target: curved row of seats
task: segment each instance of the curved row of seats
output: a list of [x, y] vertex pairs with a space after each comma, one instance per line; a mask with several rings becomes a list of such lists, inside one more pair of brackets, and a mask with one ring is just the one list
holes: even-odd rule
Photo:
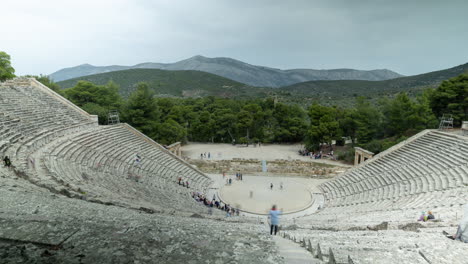
[[[16, 169], [26, 174], [30, 181], [47, 188], [70, 193], [77, 197], [134, 207], [145, 207], [161, 209], [187, 209], [184, 211], [198, 211], [203, 208], [197, 206], [190, 195], [190, 191], [205, 191], [211, 183], [210, 179], [202, 173], [168, 152], [161, 146], [125, 124], [110, 126], [99, 126], [92, 117], [45, 87], [37, 87], [40, 83], [31, 79], [21, 79], [0, 84], [0, 154], [10, 156]], [[189, 189], [176, 185], [179, 176], [190, 183]], [[136, 163], [136, 155], [141, 156], [141, 161]]]
[[361, 227], [386, 221], [394, 225], [416, 221], [422, 211], [432, 210], [444, 226], [457, 224], [461, 213], [462, 206], [468, 202], [468, 138], [438, 131], [426, 130], [410, 139], [340, 175], [336, 178], [319, 186], [325, 198], [323, 207], [316, 213], [296, 219], [296, 223], [306, 228], [319, 227], [323, 228], [344, 229], [356, 227]]
[[[50, 135], [60, 136], [60, 132], [70, 130], [69, 128], [86, 127], [94, 123], [90, 118], [90, 115], [85, 115], [74, 110], [59, 102], [49, 95], [29, 85], [26, 85], [28, 79], [19, 81], [20, 85], [15, 85], [15, 82], [10, 82], [9, 85], [2, 84], [0, 87], [0, 131], [2, 136], [0, 139], [0, 154], [13, 156], [15, 160], [15, 165], [19, 166], [19, 161], [24, 161], [25, 157], [17, 157], [20, 148], [25, 148], [27, 143], [33, 141], [42, 143], [46, 139], [53, 138]], [[20, 162], [22, 166], [24, 162]]]
[[[377, 201], [394, 201], [422, 194], [451, 189], [464, 188], [468, 185], [468, 139], [458, 136], [433, 131], [422, 136], [394, 151], [367, 162], [363, 165], [340, 176], [336, 179], [320, 185], [326, 197], [328, 207], [373, 203]], [[399, 203], [399, 207], [403, 207], [409, 203]]]
[[[180, 177], [189, 182], [190, 190], [195, 191], [204, 191], [209, 183], [209, 179], [197, 171], [192, 169], [171, 156], [159, 148], [149, 144], [143, 139], [137, 136], [124, 125], [115, 125], [102, 127], [56, 141], [46, 146], [47, 151], [43, 158], [47, 169], [70, 184], [72, 190], [85, 192], [90, 197], [106, 198], [116, 203], [126, 200], [128, 204], [144, 202], [148, 206], [164, 208], [187, 209], [187, 200], [192, 200], [189, 191], [185, 188], [177, 185], [177, 178]], [[137, 162], [137, 154], [142, 159]]]

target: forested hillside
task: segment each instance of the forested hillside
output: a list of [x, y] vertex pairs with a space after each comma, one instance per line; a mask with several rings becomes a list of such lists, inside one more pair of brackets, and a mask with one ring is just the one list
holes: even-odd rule
[[154, 69], [132, 69], [128, 70], [118, 71], [85, 76], [57, 83], [63, 88], [69, 88], [75, 86], [79, 80], [83, 80], [91, 82], [98, 85], [103, 85], [111, 81], [119, 85], [121, 95], [127, 97], [134, 91], [137, 83], [141, 82], [145, 82], [156, 94], [161, 95], [183, 97], [201, 97], [205, 96], [236, 97], [259, 96], [264, 95], [264, 89], [254, 89], [244, 84], [222, 77], [213, 74], [197, 71], [170, 71]]

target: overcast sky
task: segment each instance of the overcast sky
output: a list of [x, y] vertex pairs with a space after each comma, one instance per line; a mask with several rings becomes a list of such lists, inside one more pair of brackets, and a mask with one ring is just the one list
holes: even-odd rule
[[0, 50], [10, 54], [17, 74], [49, 74], [62, 68], [87, 63], [98, 66], [115, 64], [130, 65], [145, 62], [173, 62], [197, 55], [212, 57], [230, 57], [252, 64], [284, 69], [295, 68], [329, 69], [336, 68], [375, 69], [387, 68], [406, 75], [422, 73], [451, 67], [468, 62], [468, 1], [396, 0], [322, 0], [269, 0], [76, 0], [1, 0], [0, 11]]

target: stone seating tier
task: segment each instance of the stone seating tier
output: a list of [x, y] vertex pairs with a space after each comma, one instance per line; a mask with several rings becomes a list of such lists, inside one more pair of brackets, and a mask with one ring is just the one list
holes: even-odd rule
[[[191, 191], [206, 191], [211, 182], [208, 177], [166, 151], [161, 146], [142, 136], [127, 125], [98, 127], [95, 120], [62, 97], [28, 79], [23, 81], [17, 80], [0, 85], [0, 131], [2, 135], [0, 142], [0, 154], [11, 156], [16, 170], [26, 174], [31, 182], [58, 192], [66, 192], [74, 197], [134, 207], [141, 207], [182, 210], [196, 212], [206, 209], [194, 202], [190, 195]], [[178, 176], [190, 182], [190, 188], [182, 188], [175, 183]], [[140, 164], [135, 164], [136, 153], [143, 158]]]
[[[137, 205], [161, 210], [169, 208], [188, 211], [197, 211], [204, 210], [203, 207], [193, 206], [186, 206], [194, 203], [189, 191], [204, 191], [210, 183], [209, 179], [192, 170], [161, 150], [150, 145], [144, 140], [137, 137], [122, 125], [100, 127], [58, 139], [45, 146], [43, 150], [42, 158], [45, 167], [55, 181], [62, 181], [70, 186], [71, 190], [85, 197], [118, 204], [124, 204], [131, 207]], [[190, 188], [184, 188], [176, 184], [177, 177], [182, 177], [190, 182]], [[136, 163], [135, 159], [137, 154], [142, 158], [140, 163]]]
[[318, 244], [324, 255], [328, 254], [330, 248], [332, 249], [336, 263], [348, 263], [348, 256], [356, 263], [369, 264], [380, 263], [384, 264], [389, 263], [419, 263], [464, 264], [468, 258], [468, 252], [465, 244], [447, 239], [440, 235], [440, 230], [421, 232], [409, 232], [401, 230], [361, 231], [342, 231], [338, 232], [323, 230], [299, 229], [300, 230], [282, 231], [285, 235], [299, 242], [304, 240], [306, 246], [310, 244], [315, 249]]
[[[334, 180], [320, 186], [325, 193], [327, 201], [334, 201], [329, 204], [340, 205], [344, 197], [355, 196], [349, 200], [356, 202], [370, 202], [374, 200], [388, 199], [425, 192], [437, 190], [444, 190], [452, 188], [463, 187], [468, 184], [467, 174], [459, 172], [465, 170], [468, 163], [468, 155], [460, 154], [466, 152], [467, 140], [461, 137], [451, 138], [439, 133], [428, 133], [423, 136], [397, 150], [375, 160], [370, 160], [367, 164], [341, 176]], [[362, 198], [356, 200], [356, 195]], [[434, 149], [434, 145], [440, 148]], [[444, 157], [438, 160], [439, 156]], [[443, 150], [441, 146], [446, 146]]]

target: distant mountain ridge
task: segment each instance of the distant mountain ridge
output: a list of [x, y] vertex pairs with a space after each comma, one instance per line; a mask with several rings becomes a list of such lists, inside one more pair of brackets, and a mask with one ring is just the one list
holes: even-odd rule
[[235, 81], [253, 86], [262, 87], [280, 87], [313, 80], [366, 80], [373, 81], [386, 80], [401, 77], [403, 76], [388, 69], [381, 69], [365, 71], [364, 70], [346, 69], [317, 70], [311, 69], [293, 69], [285, 70], [253, 65], [230, 58], [221, 57], [213, 58], [209, 58], [198, 55], [187, 59], [173, 63], [143, 63], [132, 66], [122, 66], [118, 65], [106, 66], [95, 66], [88, 64], [83, 64], [78, 66], [62, 69], [49, 75], [56, 82], [79, 77], [96, 74], [129, 69], [140, 69], [144, 68], [151, 69], [174, 70], [192, 70], [206, 72], [221, 76]]
[[288, 86], [282, 87], [278, 90], [285, 92], [293, 93], [298, 96], [304, 96], [306, 97], [314, 95], [316, 96], [321, 95], [324, 97], [329, 96], [346, 96], [370, 94], [379, 95], [388, 95], [400, 92], [413, 92], [428, 87], [435, 87], [443, 81], [457, 76], [461, 74], [468, 73], [468, 63], [447, 69], [416, 75], [380, 81], [350, 80], [318, 81], [309, 81], [295, 84]]

